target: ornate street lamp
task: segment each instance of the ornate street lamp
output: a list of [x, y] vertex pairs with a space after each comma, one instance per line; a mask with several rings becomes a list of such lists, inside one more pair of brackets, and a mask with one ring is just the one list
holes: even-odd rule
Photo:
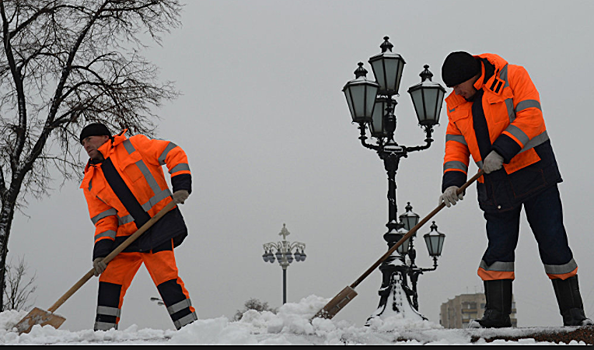
[[378, 84], [380, 85], [380, 94], [387, 95], [397, 95], [400, 85], [404, 66], [406, 62], [398, 53], [392, 53], [393, 46], [389, 41], [389, 37], [385, 36], [383, 42], [380, 46], [382, 52], [370, 58], [369, 62], [371, 65]]
[[371, 136], [380, 139], [389, 136], [385, 126], [384, 127], [385, 118], [384, 118], [388, 111], [388, 107], [396, 106], [397, 102], [393, 99], [389, 101], [388, 97], [381, 97], [376, 98], [371, 120], [368, 124], [370, 130]]
[[352, 118], [353, 122], [370, 122], [373, 110], [376, 96], [379, 86], [377, 83], [366, 79], [367, 70], [363, 66], [363, 62], [358, 62], [359, 67], [354, 72], [356, 78], [348, 82], [343, 89]]
[[[405, 240], [398, 248], [397, 246], [397, 252], [402, 256], [406, 255], [408, 253], [411, 246], [413, 236], [417, 235], [415, 234]], [[398, 241], [407, 234], [409, 230], [405, 229], [403, 224], [396, 232], [399, 236]]]
[[[396, 126], [395, 110], [397, 102], [394, 97], [398, 95], [405, 62], [403, 57], [392, 51], [393, 47], [386, 35], [380, 47], [382, 52], [368, 59], [375, 77], [376, 83], [366, 79], [367, 72], [360, 61], [355, 72], [355, 79], [348, 82], [343, 89], [353, 122], [358, 123], [360, 132], [359, 140], [364, 147], [374, 150], [383, 161], [388, 177], [388, 231], [383, 235], [389, 249], [418, 222], [419, 217], [407, 208], [407, 212], [399, 217], [401, 222], [397, 222], [396, 185], [395, 178], [400, 159], [412, 152], [428, 149], [433, 141], [432, 136], [433, 128], [438, 122], [444, 95], [446, 90], [439, 84], [431, 81], [432, 74], [426, 64], [420, 75], [421, 82], [407, 89], [413, 102], [419, 124], [425, 131], [425, 144], [412, 147], [400, 145], [393, 139]], [[413, 296], [414, 302], [407, 298], [409, 304], [414, 304], [413, 311], [419, 318], [426, 319], [417, 312], [416, 293], [416, 279], [423, 270], [414, 266], [415, 255], [412, 237], [387, 259], [379, 266], [382, 273], [382, 285], [380, 291], [380, 301], [377, 311], [370, 317], [383, 316], [390, 295], [394, 296], [397, 291], [404, 290], [408, 296]], [[410, 276], [414, 288], [413, 292], [406, 285], [406, 276]], [[407, 267], [404, 261], [405, 254], [411, 258], [412, 266]], [[376, 144], [367, 143], [367, 128]]]
[[290, 233], [286, 228], [285, 223], [279, 234], [283, 237], [283, 240], [279, 242], [270, 242], [263, 245], [264, 250], [264, 254], [262, 255], [264, 262], [268, 262], [273, 263], [277, 260], [283, 271], [283, 304], [286, 304], [286, 294], [287, 296], [286, 287], [287, 275], [286, 275], [288, 266], [295, 260], [299, 262], [305, 261], [306, 257], [305, 250], [305, 244], [300, 242], [290, 242], [285, 239]]
[[399, 216], [401, 224], [402, 223], [403, 224], [406, 231], [410, 231], [413, 227], [415, 227], [419, 221], [420, 218], [418, 214], [417, 214], [412, 211], [412, 207], [409, 202], [407, 202], [407, 206], [405, 208], [406, 212], [403, 214]]
[[431, 227], [431, 231], [423, 236], [430, 256], [434, 258], [434, 265], [437, 266], [437, 258], [441, 255], [445, 238], [445, 234], [441, 233], [437, 231], [437, 226], [433, 220]]
[[[406, 208], [405, 206], [406, 212], [399, 216], [401, 227], [396, 232], [401, 236], [396, 240], [399, 241], [409, 231], [416, 226], [420, 218], [418, 214], [412, 212], [412, 207], [408, 201]], [[413, 238], [416, 236], [416, 233], [402, 243], [397, 249], [398, 253], [402, 255], [406, 255], [411, 247]]]
[[421, 83], [410, 87], [408, 91], [411, 96], [420, 125], [427, 126], [433, 126], [439, 122], [440, 112], [446, 90], [440, 84], [430, 81], [433, 75], [429, 70], [429, 65], [424, 65], [425, 70], [419, 74], [422, 79]]

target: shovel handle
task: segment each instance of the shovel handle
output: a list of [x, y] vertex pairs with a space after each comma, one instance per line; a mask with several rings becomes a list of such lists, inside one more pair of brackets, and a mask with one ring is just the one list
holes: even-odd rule
[[[442, 201], [433, 211], [426, 216], [406, 234], [395, 244], [367, 270], [354, 282], [350, 286], [351, 288], [355, 288], [385, 260], [401, 245], [417, 231], [428, 221], [441, 210], [446, 206]], [[457, 190], [457, 194], [463, 193], [466, 189], [469, 186], [480, 177], [485, 173], [481, 168], [477, 173]]]
[[[153, 217], [151, 218], [133, 234], [117, 247], [103, 259], [103, 262], [107, 263], [127, 247], [152, 226], [157, 221], [168, 212], [176, 206], [175, 202], [171, 201]], [[52, 313], [56, 310], [94, 275], [94, 268], [92, 268], [60, 298], [47, 310]]]

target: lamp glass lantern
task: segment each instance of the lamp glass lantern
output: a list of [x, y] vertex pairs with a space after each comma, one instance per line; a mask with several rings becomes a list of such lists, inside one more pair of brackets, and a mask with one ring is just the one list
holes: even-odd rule
[[301, 252], [301, 261], [305, 261], [306, 257], [306, 255], [303, 249]]
[[424, 66], [424, 71], [420, 73], [422, 79], [421, 83], [411, 86], [408, 91], [411, 97], [417, 116], [420, 125], [427, 126], [432, 126], [438, 123], [442, 106], [443, 100], [446, 90], [438, 83], [430, 81], [433, 74], [429, 71], [429, 65]]
[[400, 222], [404, 225], [403, 227], [408, 231], [409, 231], [417, 225], [419, 221], [420, 216], [412, 211], [412, 207], [408, 201], [406, 208], [406, 212], [403, 214], [399, 216], [400, 220]]
[[[378, 97], [375, 101], [375, 105], [373, 111], [371, 121], [369, 122], [369, 126], [372, 137], [379, 138], [390, 136], [389, 135], [384, 126], [385, 116], [387, 112], [387, 108], [389, 103], [389, 98], [385, 97]], [[393, 98], [391, 102], [394, 107], [397, 103]]]
[[380, 46], [382, 52], [374, 56], [369, 59], [376, 80], [380, 87], [379, 93], [391, 96], [398, 94], [404, 66], [406, 62], [399, 54], [391, 52], [393, 45], [388, 41], [389, 37], [385, 36], [384, 41]]
[[[396, 249], [400, 255], [404, 255], [408, 253], [410, 246], [411, 239], [409, 237], [398, 247]], [[397, 231], [397, 233], [401, 238], [408, 233], [408, 230], [401, 226]]]
[[437, 226], [434, 220], [430, 232], [424, 235], [424, 239], [430, 256], [434, 257], [438, 257], [441, 255], [445, 238], [445, 234], [441, 233], [437, 230]]
[[354, 71], [356, 79], [347, 82], [343, 89], [352, 118], [353, 122], [361, 123], [362, 122], [370, 122], [379, 86], [376, 82], [371, 81], [366, 78], [367, 71], [363, 67], [363, 62], [358, 62], [359, 68]]

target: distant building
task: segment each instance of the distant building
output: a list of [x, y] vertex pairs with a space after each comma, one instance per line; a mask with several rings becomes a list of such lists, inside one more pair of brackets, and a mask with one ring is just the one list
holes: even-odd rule
[[[440, 318], [440, 324], [445, 328], [467, 328], [470, 320], [482, 318], [485, 310], [486, 299], [484, 293], [477, 293], [475, 294], [461, 294], [449, 300], [441, 305]], [[512, 295], [512, 308], [510, 316], [511, 322], [513, 327], [517, 327], [516, 306]]]

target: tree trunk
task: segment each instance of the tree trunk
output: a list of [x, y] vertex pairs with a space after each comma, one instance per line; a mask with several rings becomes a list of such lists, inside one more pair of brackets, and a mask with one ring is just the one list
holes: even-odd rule
[[4, 292], [6, 285], [5, 276], [6, 278], [6, 265], [8, 249], [8, 242], [14, 215], [15, 201], [3, 201], [0, 213], [0, 285], [1, 289], [0, 294], [0, 312], [4, 311]]

